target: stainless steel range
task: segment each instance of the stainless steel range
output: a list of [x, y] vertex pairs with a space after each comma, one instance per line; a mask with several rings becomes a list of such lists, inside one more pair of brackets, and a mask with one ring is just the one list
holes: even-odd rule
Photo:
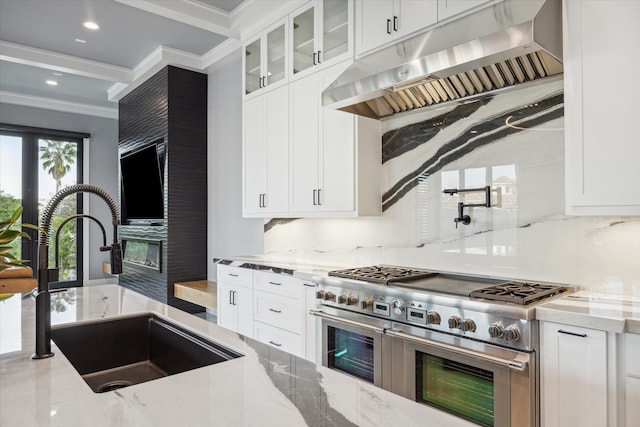
[[317, 300], [320, 308], [311, 312], [322, 319], [322, 356], [324, 365], [357, 377], [422, 403], [437, 407], [482, 425], [494, 426], [539, 426], [537, 349], [538, 345], [538, 323], [535, 319], [535, 308], [541, 304], [574, 290], [566, 286], [463, 275], [384, 265], [367, 267], [332, 271], [326, 277], [318, 278]]

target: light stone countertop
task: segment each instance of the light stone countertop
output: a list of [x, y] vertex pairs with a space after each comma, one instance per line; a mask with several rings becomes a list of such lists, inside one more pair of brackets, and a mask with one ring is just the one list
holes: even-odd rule
[[[640, 334], [640, 287], [636, 286], [632, 289], [616, 290], [610, 293], [604, 285], [602, 289], [582, 289], [570, 295], [553, 300], [536, 308], [536, 316], [538, 320], [549, 321], [619, 333], [627, 332]], [[320, 261], [314, 258], [302, 258], [295, 256], [265, 254], [234, 257], [227, 257], [215, 259], [215, 263], [225, 264], [249, 268], [266, 269], [296, 276], [308, 280], [312, 280], [314, 276], [324, 277], [331, 270], [359, 266], [354, 264], [338, 265], [324, 259]], [[372, 265], [376, 262], [368, 263], [364, 261], [358, 265]], [[381, 264], [385, 264], [384, 260], [379, 260]]]
[[139, 313], [154, 312], [243, 354], [240, 358], [117, 390], [99, 394], [92, 391], [57, 347], [53, 344], [54, 357], [36, 361], [29, 359], [34, 350], [35, 303], [30, 296], [14, 295], [0, 302], [0, 426], [261, 426], [419, 426], [458, 427], [475, 425], [438, 410], [416, 403], [364, 382], [288, 354], [220, 327], [205, 320], [168, 306], [116, 285], [85, 286], [51, 296], [58, 310], [52, 313], [52, 324], [58, 324]]

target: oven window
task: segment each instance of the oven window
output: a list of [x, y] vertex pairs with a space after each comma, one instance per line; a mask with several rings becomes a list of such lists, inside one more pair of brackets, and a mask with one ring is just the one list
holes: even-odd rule
[[437, 407], [485, 426], [494, 426], [494, 381], [492, 372], [458, 362], [416, 351], [416, 401]]
[[328, 367], [334, 369], [341, 371], [374, 384], [374, 338], [345, 330], [328, 326], [328, 331], [327, 343]]

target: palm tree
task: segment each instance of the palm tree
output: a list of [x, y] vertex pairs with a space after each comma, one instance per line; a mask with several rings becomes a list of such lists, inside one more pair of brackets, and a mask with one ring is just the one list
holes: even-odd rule
[[74, 144], [69, 143], [62, 141], [58, 141], [46, 140], [47, 145], [40, 147], [42, 164], [43, 168], [56, 180], [56, 193], [61, 189], [62, 179], [71, 169], [71, 165], [75, 162], [76, 148]]

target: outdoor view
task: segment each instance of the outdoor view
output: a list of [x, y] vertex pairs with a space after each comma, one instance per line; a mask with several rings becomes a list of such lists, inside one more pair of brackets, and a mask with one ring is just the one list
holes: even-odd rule
[[[77, 143], [48, 139], [37, 139], [38, 171], [27, 171], [33, 181], [37, 179], [38, 187], [37, 205], [39, 224], [44, 210], [52, 197], [56, 192], [63, 188], [77, 183]], [[22, 136], [0, 135], [0, 218], [8, 218], [23, 202], [23, 151]], [[75, 221], [69, 221], [59, 233], [59, 247], [60, 281], [75, 281], [78, 277], [76, 254], [77, 233]], [[77, 212], [77, 195], [73, 195], [62, 200], [55, 212], [51, 225], [52, 234], [50, 238], [49, 265], [55, 265], [55, 254], [54, 250], [55, 232], [63, 221]], [[21, 257], [20, 241], [15, 241], [14, 255]]]

